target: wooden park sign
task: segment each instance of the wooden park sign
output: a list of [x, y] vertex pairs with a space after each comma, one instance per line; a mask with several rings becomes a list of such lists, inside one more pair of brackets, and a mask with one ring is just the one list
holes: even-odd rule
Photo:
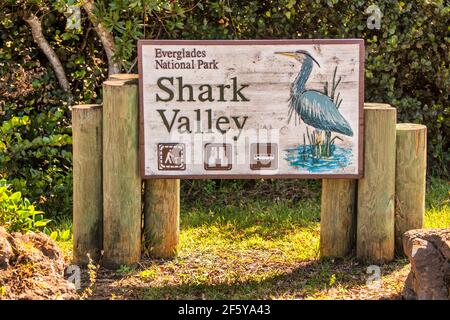
[[[102, 259], [103, 265], [114, 268], [139, 262], [143, 242], [153, 256], [163, 258], [175, 256], [179, 237], [180, 205], [180, 178], [223, 178], [294, 177], [322, 178], [320, 254], [325, 257], [339, 257], [347, 255], [356, 247], [356, 256], [366, 262], [383, 263], [394, 259], [394, 243], [401, 252], [401, 237], [406, 230], [422, 227], [424, 210], [426, 166], [426, 127], [410, 124], [396, 124], [396, 109], [388, 105], [376, 103], [364, 103], [363, 88], [364, 40], [348, 40], [198, 41], [139, 41], [139, 75], [129, 74], [111, 75], [103, 84], [103, 105], [81, 105], [73, 107], [73, 170], [74, 262], [88, 263], [88, 256]], [[142, 178], [146, 178], [144, 192], [142, 197]], [[140, 116], [137, 110], [140, 98]]]
[[168, 40], [143, 40], [138, 42], [140, 93], [140, 139], [141, 173], [143, 178], [202, 178], [215, 177], [219, 178], [296, 177], [321, 178], [328, 177], [357, 178], [362, 176], [363, 114], [364, 92], [363, 83], [364, 61], [364, 45], [362, 39], [344, 40], [196, 41]]

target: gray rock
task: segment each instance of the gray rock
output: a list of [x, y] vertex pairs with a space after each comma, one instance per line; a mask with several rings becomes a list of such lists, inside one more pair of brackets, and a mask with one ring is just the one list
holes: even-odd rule
[[432, 300], [450, 300], [450, 229], [417, 229], [406, 232], [403, 237], [403, 243], [404, 251], [411, 264], [411, 270], [406, 280], [403, 295], [405, 299]]

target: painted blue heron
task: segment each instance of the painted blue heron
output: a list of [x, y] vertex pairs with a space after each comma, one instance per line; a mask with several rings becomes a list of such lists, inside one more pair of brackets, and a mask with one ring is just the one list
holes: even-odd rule
[[274, 52], [277, 54], [287, 56], [293, 58], [302, 63], [300, 71], [291, 86], [291, 93], [289, 101], [289, 106], [306, 124], [311, 126], [318, 130], [340, 133], [349, 136], [353, 136], [353, 132], [349, 124], [340, 113], [334, 101], [328, 96], [323, 93], [316, 90], [306, 90], [305, 85], [311, 73], [314, 61], [320, 67], [319, 63], [312, 57], [310, 53], [304, 50], [298, 50], [290, 52]]

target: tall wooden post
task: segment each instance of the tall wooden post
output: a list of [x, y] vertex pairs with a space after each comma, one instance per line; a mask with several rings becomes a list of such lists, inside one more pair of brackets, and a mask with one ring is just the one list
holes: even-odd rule
[[123, 264], [128, 265], [138, 262], [140, 258], [141, 246], [141, 182], [139, 170], [138, 133], [138, 86], [137, 75], [128, 75], [118, 79], [111, 78], [103, 83], [103, 155], [104, 227], [103, 246], [104, 252], [103, 265], [114, 268]]
[[150, 248], [150, 252], [152, 256], [160, 258], [170, 258], [176, 255], [176, 250], [179, 239], [180, 192], [180, 179], [152, 179], [145, 181], [144, 206], [144, 233], [146, 245]]
[[322, 186], [321, 212], [320, 233], [320, 253], [322, 257], [343, 257], [350, 253], [354, 246], [356, 225], [356, 180], [342, 179], [322, 179]]
[[426, 126], [417, 124], [402, 123], [404, 124], [397, 124], [396, 131], [397, 135], [396, 164], [396, 192], [395, 215], [395, 239], [396, 253], [403, 256], [403, 249], [402, 238], [404, 233], [409, 230], [422, 228], [425, 210], [426, 172]]
[[357, 201], [357, 257], [365, 262], [376, 263], [382, 263], [390, 261], [394, 258], [394, 227], [395, 187], [396, 143], [396, 109], [386, 104], [366, 103], [364, 108], [365, 140], [364, 171], [364, 178], [358, 180]]
[[99, 105], [77, 105], [72, 108], [73, 157], [73, 235], [74, 239], [73, 250], [73, 263], [79, 265], [86, 265], [89, 261], [88, 254], [94, 261], [99, 259], [102, 246], [103, 201], [102, 182], [102, 107]]

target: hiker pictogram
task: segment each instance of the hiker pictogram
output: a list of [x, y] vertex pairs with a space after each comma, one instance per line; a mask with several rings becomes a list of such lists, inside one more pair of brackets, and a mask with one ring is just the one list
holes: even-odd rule
[[163, 171], [172, 170], [186, 170], [185, 153], [185, 144], [169, 143], [159, 143], [158, 146], [158, 169]]

